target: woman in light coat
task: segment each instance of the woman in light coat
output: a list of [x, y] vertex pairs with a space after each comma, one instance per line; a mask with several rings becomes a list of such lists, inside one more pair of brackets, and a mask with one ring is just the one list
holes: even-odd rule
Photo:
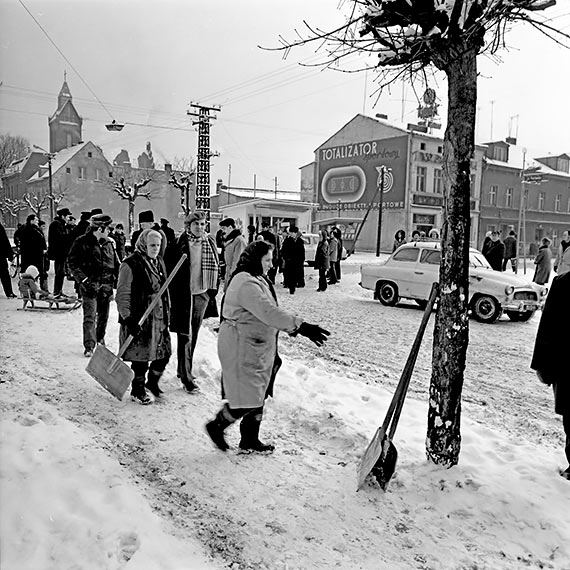
[[227, 401], [214, 419], [206, 424], [206, 429], [213, 442], [222, 451], [230, 449], [224, 437], [224, 430], [241, 417], [240, 430], [241, 434], [240, 449], [247, 452], [272, 452], [274, 445], [262, 443], [259, 439], [259, 432], [266, 396], [272, 396], [274, 380], [281, 363], [277, 350], [278, 331], [285, 331], [294, 336], [298, 334], [304, 335], [320, 347], [330, 333], [317, 325], [311, 325], [281, 309], [278, 305], [274, 288], [266, 275], [272, 264], [272, 244], [264, 241], [254, 241], [247, 246], [240, 258], [237, 268], [228, 285], [222, 302], [221, 321], [218, 337], [218, 353], [222, 367], [222, 384], [223, 396]]
[[322, 292], [326, 291], [327, 287], [327, 273], [330, 268], [330, 247], [328, 239], [328, 232], [325, 230], [319, 230], [319, 241], [316, 248], [314, 264], [314, 268], [319, 271], [319, 283], [317, 291]]
[[552, 257], [550, 249], [551, 239], [544, 237], [538, 251], [538, 253], [534, 261], [536, 267], [533, 279], [537, 284], [544, 285], [549, 282], [552, 266], [551, 261]]
[[131, 388], [131, 397], [143, 406], [153, 402], [145, 390], [145, 377], [148, 371], [146, 386], [155, 397], [160, 397], [162, 393], [158, 383], [169, 361], [171, 354], [171, 341], [168, 327], [169, 317], [169, 298], [167, 290], [145, 321], [139, 326], [140, 319], [166, 280], [166, 270], [160, 253], [162, 246], [163, 237], [160, 232], [145, 228], [138, 237], [133, 254], [124, 259], [120, 267], [116, 296], [116, 300], [121, 326], [119, 339], [121, 346], [130, 334], [135, 337], [121, 358], [130, 362], [134, 375]]

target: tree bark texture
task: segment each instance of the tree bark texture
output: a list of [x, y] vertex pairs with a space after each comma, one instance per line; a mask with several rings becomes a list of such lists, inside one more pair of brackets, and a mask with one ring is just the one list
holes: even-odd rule
[[133, 199], [129, 199], [128, 202], [128, 237], [132, 236], [134, 225], [134, 216], [135, 200]]
[[442, 235], [442, 256], [440, 270], [440, 296], [435, 320], [426, 445], [427, 457], [435, 463], [450, 467], [458, 463], [461, 443], [460, 423], [461, 415], [461, 398], [468, 342], [468, 275], [470, 224], [470, 164], [474, 149], [477, 82], [476, 47], [459, 41], [456, 50], [447, 49], [435, 64], [446, 73], [448, 81], [448, 117], [444, 140], [443, 164], [445, 193]]

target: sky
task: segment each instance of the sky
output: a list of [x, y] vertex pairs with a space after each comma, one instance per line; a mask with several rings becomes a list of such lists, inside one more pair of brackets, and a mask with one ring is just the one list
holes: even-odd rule
[[[322, 61], [312, 45], [290, 51], [284, 60], [284, 52], [263, 50], [258, 46], [279, 47], [279, 36], [294, 40], [304, 21], [326, 30], [341, 24], [349, 3], [336, 0], [289, 1], [245, 0], [239, 3], [186, 0], [136, 1], [132, 0], [0, 0], [0, 132], [26, 136], [32, 144], [48, 148], [47, 118], [56, 110], [57, 97], [65, 72], [75, 105], [83, 120], [83, 138], [99, 145], [111, 161], [123, 147], [134, 160], [150, 140], [156, 163], [195, 159], [198, 136], [187, 113], [192, 102], [221, 107], [211, 131], [211, 150], [220, 154], [212, 159], [211, 188], [219, 177], [229, 186], [299, 190], [300, 180], [299, 168], [313, 160], [314, 150], [358, 113], [385, 113], [394, 124], [417, 122], [416, 109], [424, 87], [398, 84], [380, 93], [373, 73], [346, 73], [301, 65]], [[519, 143], [538, 155], [570, 153], [570, 114], [566, 103], [570, 86], [570, 50], [557, 45], [529, 27], [518, 25], [507, 34], [506, 47], [496, 57], [480, 56], [477, 143], [517, 136]], [[546, 11], [554, 25], [570, 34], [570, 1], [559, 0], [557, 6]], [[442, 121], [445, 125], [445, 79], [437, 75], [429, 81], [439, 97]], [[121, 133], [108, 132], [103, 125], [113, 119], [126, 125]]]

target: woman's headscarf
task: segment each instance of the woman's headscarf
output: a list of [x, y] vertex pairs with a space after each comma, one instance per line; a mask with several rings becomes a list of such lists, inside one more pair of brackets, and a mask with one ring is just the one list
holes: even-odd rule
[[135, 251], [136, 251], [142, 254], [146, 257], [148, 257], [147, 252], [148, 251], [147, 246], [150, 235], [155, 235], [161, 238], [161, 244], [160, 253], [161, 257], [164, 253], [165, 247], [164, 241], [165, 242], [164, 236], [159, 231], [152, 229], [146, 229], [141, 232], [138, 238], [135, 245]]

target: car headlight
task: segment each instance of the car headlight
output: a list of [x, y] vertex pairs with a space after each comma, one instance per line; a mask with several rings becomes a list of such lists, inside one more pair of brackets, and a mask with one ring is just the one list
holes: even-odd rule
[[540, 295], [542, 296], [546, 296], [548, 291], [549, 290], [545, 287], [542, 287], [541, 290]]
[[515, 289], [513, 286], [507, 285], [505, 288], [505, 293], [508, 297], [509, 296], [513, 294]]

